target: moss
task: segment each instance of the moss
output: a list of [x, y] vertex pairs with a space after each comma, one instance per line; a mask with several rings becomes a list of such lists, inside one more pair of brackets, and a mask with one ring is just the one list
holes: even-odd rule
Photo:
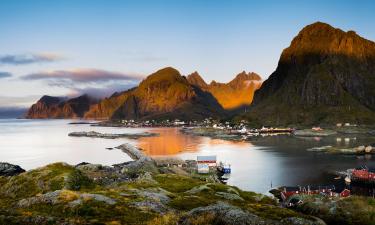
[[208, 198], [196, 196], [180, 196], [171, 200], [171, 201], [168, 205], [173, 208], [176, 209], [185, 211], [193, 209], [199, 207], [206, 206], [215, 202], [212, 198]]
[[81, 188], [90, 189], [94, 187], [94, 184], [92, 180], [90, 179], [80, 171], [78, 170], [73, 170], [68, 176], [66, 182], [66, 188], [72, 190], [80, 190]]
[[166, 190], [171, 192], [178, 193], [187, 191], [196, 186], [203, 184], [205, 182], [203, 182], [199, 180], [184, 176], [177, 175], [171, 174], [161, 174], [154, 177], [154, 178], [160, 185], [160, 187]]
[[245, 206], [247, 210], [261, 217], [269, 219], [278, 220], [279, 220], [290, 217], [303, 217], [303, 215], [295, 212], [295, 211], [288, 209], [279, 207], [279, 206], [263, 204], [262, 203], [259, 203], [255, 204], [249, 204]]

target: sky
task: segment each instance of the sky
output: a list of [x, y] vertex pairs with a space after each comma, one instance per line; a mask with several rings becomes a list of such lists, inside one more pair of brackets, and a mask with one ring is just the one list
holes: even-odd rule
[[124, 90], [135, 85], [146, 76], [166, 66], [173, 66], [185, 76], [197, 70], [207, 82], [214, 80], [227, 83], [241, 71], [256, 72], [266, 79], [275, 70], [281, 53], [304, 26], [319, 21], [325, 22], [344, 30], [354, 30], [360, 35], [370, 40], [375, 40], [375, 1], [338, 0], [292, 1], [283, 1], [197, 0], [148, 0], [127, 1], [123, 0], [44, 0], [0, 0], [0, 107], [27, 107], [45, 94], [56, 96], [72, 96], [87, 93], [97, 96], [107, 96], [116, 91]]

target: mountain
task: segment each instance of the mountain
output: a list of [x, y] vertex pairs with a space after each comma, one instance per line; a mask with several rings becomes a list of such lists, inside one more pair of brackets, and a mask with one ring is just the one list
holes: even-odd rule
[[190, 84], [187, 79], [183, 76], [174, 68], [167, 67], [152, 74], [140, 83], [138, 87], [105, 99], [92, 107], [85, 115], [86, 118], [91, 118], [130, 119], [138, 119], [142, 120], [151, 119], [202, 119], [208, 117], [219, 117], [225, 115], [225, 111], [211, 94], [196, 86]]
[[247, 73], [243, 71], [236, 76], [233, 80], [228, 83], [220, 83], [213, 81], [209, 84], [206, 83], [197, 72], [190, 74], [187, 78], [190, 84], [194, 85], [210, 93], [214, 96], [224, 109], [229, 110], [233, 110], [241, 108], [250, 105], [253, 99], [253, 95], [255, 91], [261, 86], [261, 78], [258, 74], [254, 73]]
[[83, 95], [75, 98], [70, 99], [58, 97], [48, 96], [46, 95], [39, 99], [37, 103], [33, 104], [26, 114], [26, 118], [33, 119], [59, 118], [82, 118], [89, 109], [91, 105], [95, 103], [95, 101], [87, 95]]
[[242, 117], [255, 123], [270, 124], [323, 124], [340, 122], [367, 123], [375, 122], [375, 43], [359, 36], [353, 31], [346, 32], [321, 22], [318, 22], [304, 27], [282, 53], [277, 68], [255, 93], [254, 100], [249, 112]]

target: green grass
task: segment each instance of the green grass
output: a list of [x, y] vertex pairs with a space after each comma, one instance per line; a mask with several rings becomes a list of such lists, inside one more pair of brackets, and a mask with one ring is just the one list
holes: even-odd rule
[[160, 187], [170, 192], [177, 193], [184, 192], [189, 190], [196, 186], [203, 184], [204, 184], [204, 182], [199, 180], [184, 176], [181, 176], [173, 174], [161, 174], [154, 177], [154, 179], [159, 183]]

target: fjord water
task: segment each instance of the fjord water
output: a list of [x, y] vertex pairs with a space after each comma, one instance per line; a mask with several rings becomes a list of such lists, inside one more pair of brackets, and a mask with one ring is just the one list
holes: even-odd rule
[[[358, 137], [350, 136], [338, 138], [298, 138], [291, 136], [261, 137], [246, 141], [227, 141], [184, 134], [177, 128], [126, 128], [94, 127], [87, 124], [69, 124], [70, 120], [0, 120], [0, 161], [16, 164], [26, 169], [31, 169], [55, 162], [66, 162], [70, 164], [76, 164], [82, 162], [98, 163], [110, 165], [131, 160], [126, 154], [116, 149], [106, 150], [124, 143], [134, 144], [143, 149], [145, 153], [154, 157], [179, 157], [183, 159], [196, 159], [196, 155], [216, 155], [219, 161], [230, 163], [232, 167], [232, 173], [229, 178], [228, 184], [235, 185], [243, 189], [263, 193], [267, 193], [271, 186], [294, 185], [330, 184], [334, 180], [326, 172], [333, 170], [343, 170], [362, 165], [375, 166], [375, 159], [370, 156], [354, 156], [329, 154], [307, 151], [308, 148], [329, 145], [339, 145], [343, 147], [357, 146], [364, 142], [372, 142], [368, 137]], [[107, 139], [76, 137], [69, 137], [68, 133], [75, 131], [90, 131], [92, 130], [104, 133], [137, 133], [147, 131], [159, 133], [159, 136], [141, 138], [137, 140], [121, 139]]]

